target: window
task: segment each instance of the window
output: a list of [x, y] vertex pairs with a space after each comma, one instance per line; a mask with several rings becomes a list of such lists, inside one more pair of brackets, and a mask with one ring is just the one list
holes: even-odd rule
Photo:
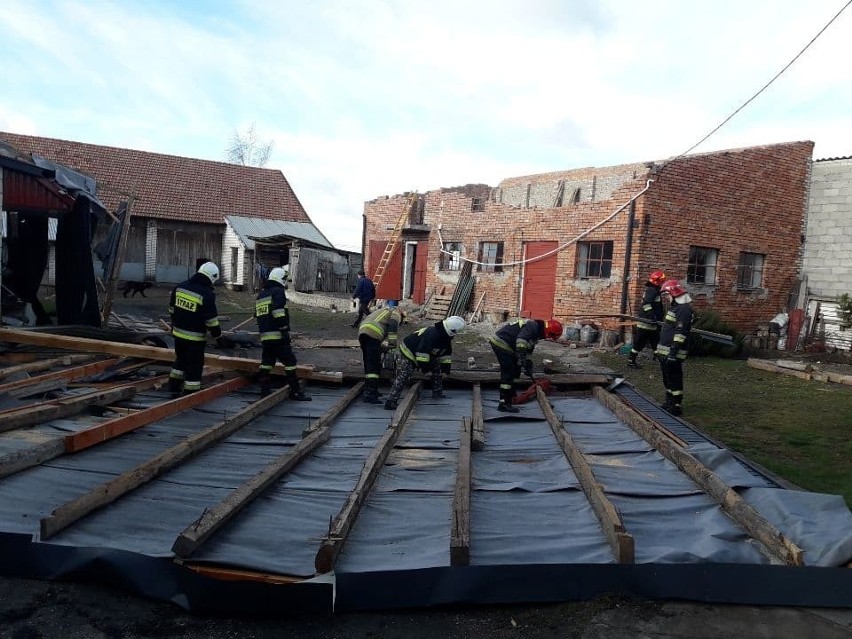
[[612, 264], [613, 248], [613, 241], [603, 241], [599, 242], [578, 242], [578, 260], [577, 273], [579, 278], [605, 278], [610, 277]]
[[687, 268], [687, 283], [699, 284], [716, 285], [716, 273], [718, 257], [718, 250], [713, 248], [691, 246]]
[[756, 253], [741, 252], [737, 269], [737, 284], [739, 289], [752, 289], [761, 287], [763, 282], [763, 271], [765, 255]]
[[460, 270], [461, 266], [461, 260], [462, 242], [444, 242], [442, 246], [443, 251], [440, 257], [440, 270]]
[[472, 211], [477, 212], [481, 212], [485, 210], [484, 199], [476, 197], [472, 199]]
[[479, 246], [479, 253], [477, 261], [482, 263], [478, 265], [478, 271], [489, 272], [502, 272], [503, 252], [503, 242], [481, 242]]

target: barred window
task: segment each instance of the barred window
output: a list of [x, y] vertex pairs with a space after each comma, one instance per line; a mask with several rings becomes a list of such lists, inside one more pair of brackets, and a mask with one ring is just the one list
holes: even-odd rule
[[739, 289], [751, 289], [760, 288], [763, 283], [763, 275], [765, 255], [756, 253], [741, 252], [737, 269], [737, 284]]
[[478, 261], [480, 263], [477, 270], [484, 272], [502, 272], [503, 252], [503, 242], [481, 242], [479, 246]]
[[462, 242], [443, 242], [442, 247], [443, 251], [440, 256], [440, 270], [460, 270], [461, 266], [461, 262]]
[[687, 282], [695, 284], [715, 285], [717, 281], [717, 277], [718, 249], [705, 247], [691, 246], [689, 256], [687, 268]]
[[612, 265], [613, 251], [613, 241], [597, 241], [595, 242], [579, 242], [577, 245], [577, 254], [578, 258], [577, 267], [577, 276], [580, 278], [605, 278], [610, 277]]

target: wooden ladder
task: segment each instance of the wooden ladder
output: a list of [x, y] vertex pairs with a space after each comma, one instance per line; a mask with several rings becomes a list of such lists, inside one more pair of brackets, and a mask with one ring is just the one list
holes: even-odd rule
[[416, 204], [418, 200], [418, 194], [415, 192], [410, 194], [393, 230], [383, 253], [379, 261], [372, 279], [377, 290], [380, 283], [392, 258], [397, 246], [397, 244], [406, 220]]

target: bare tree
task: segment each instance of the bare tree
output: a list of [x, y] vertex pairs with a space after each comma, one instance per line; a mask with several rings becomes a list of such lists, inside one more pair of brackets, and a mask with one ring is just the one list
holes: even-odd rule
[[230, 146], [226, 150], [226, 160], [231, 163], [249, 166], [264, 167], [268, 161], [273, 145], [273, 141], [262, 142], [258, 138], [254, 123], [253, 122], [244, 134], [235, 129]]

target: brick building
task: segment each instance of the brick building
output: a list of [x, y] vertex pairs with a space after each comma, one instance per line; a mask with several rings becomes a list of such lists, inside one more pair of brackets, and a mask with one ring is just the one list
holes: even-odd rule
[[[557, 317], [567, 321], [597, 315], [636, 311], [648, 272], [658, 268], [685, 282], [699, 308], [711, 308], [740, 329], [748, 332], [786, 307], [801, 266], [813, 142], [777, 144], [687, 156], [666, 161], [584, 169], [505, 179], [496, 187], [473, 185], [426, 192], [404, 221], [397, 250], [379, 286], [379, 297], [423, 302], [432, 294], [452, 294], [464, 260], [474, 260], [472, 305], [482, 299], [481, 309], [495, 322], [507, 316]], [[364, 262], [373, 273], [408, 198], [403, 194], [365, 202]]]

